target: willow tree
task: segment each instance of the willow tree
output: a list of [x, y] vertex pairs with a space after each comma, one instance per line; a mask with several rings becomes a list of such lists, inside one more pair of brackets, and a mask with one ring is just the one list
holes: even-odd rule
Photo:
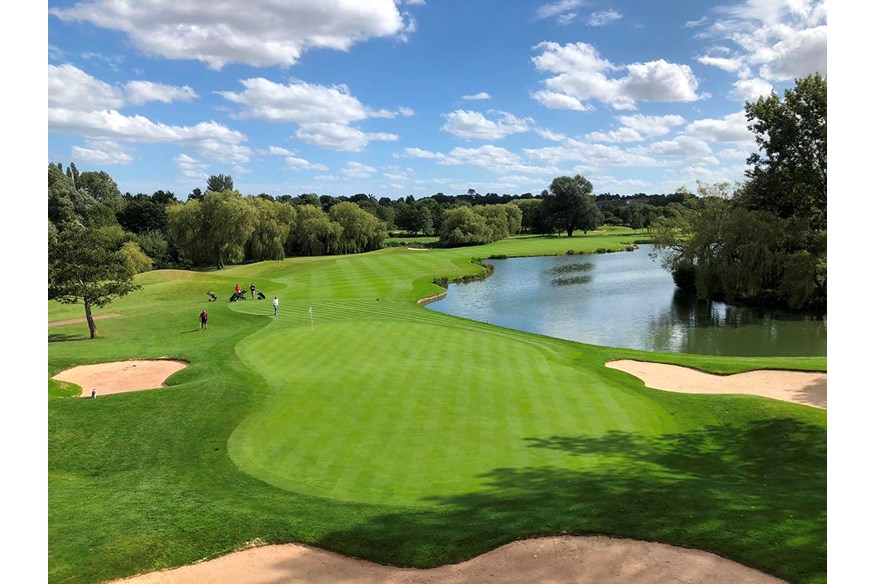
[[208, 192], [201, 206], [203, 225], [205, 235], [217, 268], [222, 269], [226, 262], [234, 262], [241, 261], [244, 256], [244, 247], [256, 225], [257, 213], [253, 206], [238, 192], [229, 190], [221, 192]]

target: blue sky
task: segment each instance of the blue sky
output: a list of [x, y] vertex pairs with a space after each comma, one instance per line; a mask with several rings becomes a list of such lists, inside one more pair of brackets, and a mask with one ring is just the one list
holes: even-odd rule
[[561, 0], [550, 2], [455, 0], [304, 0], [282, 3], [258, 0], [205, 3], [194, 0], [155, 0], [131, 4], [122, 0], [94, 0], [82, 2], [48, 2], [48, 159], [85, 170], [106, 170], [126, 193], [172, 190], [182, 200], [212, 174], [230, 174], [241, 193], [352, 195], [361, 192], [393, 198], [467, 192], [538, 193], [557, 175], [580, 173], [592, 182], [596, 193], [672, 192], [681, 186], [743, 179], [747, 155], [756, 149], [743, 113], [744, 102], [773, 89], [781, 94], [796, 78], [816, 71], [827, 76], [826, 8], [824, 2], [759, 0], [735, 3]]

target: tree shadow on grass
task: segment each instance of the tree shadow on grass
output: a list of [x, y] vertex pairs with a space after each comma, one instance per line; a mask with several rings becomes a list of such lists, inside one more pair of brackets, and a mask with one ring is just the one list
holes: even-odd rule
[[569, 467], [496, 468], [481, 475], [483, 489], [476, 493], [429, 499], [435, 507], [387, 513], [345, 530], [328, 534], [317, 545], [367, 559], [407, 566], [428, 567], [443, 563], [461, 561], [520, 538], [564, 533], [603, 534], [662, 542], [707, 550], [794, 582], [822, 582], [826, 580], [826, 432], [823, 427], [794, 419], [777, 419], [732, 426], [709, 426], [691, 431], [652, 437], [613, 431], [601, 437], [573, 436], [532, 437], [526, 440], [528, 447], [561, 451], [570, 456]]
[[89, 334], [80, 334], [58, 333], [50, 333], [48, 336], [48, 342], [51, 343], [65, 342], [76, 341], [89, 340]]

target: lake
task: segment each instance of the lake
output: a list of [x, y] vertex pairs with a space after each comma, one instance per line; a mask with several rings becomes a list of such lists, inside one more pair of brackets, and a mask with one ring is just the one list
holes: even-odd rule
[[637, 251], [602, 254], [485, 260], [496, 268], [488, 279], [462, 284], [450, 284], [446, 298], [426, 305], [432, 310], [506, 327], [585, 343], [650, 351], [739, 356], [822, 356], [827, 354], [827, 317], [813, 312], [742, 307], [719, 302], [701, 302], [676, 288], [670, 274], [648, 256], [651, 246], [642, 244]]

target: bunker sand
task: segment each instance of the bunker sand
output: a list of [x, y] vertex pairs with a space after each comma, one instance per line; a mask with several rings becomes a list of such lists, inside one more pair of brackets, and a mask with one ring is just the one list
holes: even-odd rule
[[659, 584], [670, 582], [721, 584], [780, 584], [784, 581], [707, 552], [655, 543], [596, 536], [583, 537], [561, 536], [517, 541], [462, 563], [427, 569], [396, 568], [350, 558], [308, 546], [296, 544], [263, 546], [232, 553], [217, 559], [175, 569], [156, 572], [116, 581], [115, 584], [223, 584], [231, 581], [237, 584], [458, 584], [469, 583], [506, 584], [534, 583], [593, 584]]
[[129, 360], [131, 361], [112, 362], [78, 366], [59, 373], [52, 378], [73, 383], [83, 388], [81, 397], [90, 397], [91, 388], [96, 388], [98, 396], [166, 387], [165, 380], [174, 373], [186, 367], [188, 363], [184, 361], [174, 360]]
[[[49, 322], [48, 327], [60, 326], [70, 324], [84, 323], [88, 321], [85, 317], [76, 318]], [[100, 320], [108, 318], [118, 317], [122, 315], [118, 313], [107, 313], [93, 316], [93, 320]]]
[[827, 373], [794, 371], [760, 370], [730, 375], [716, 375], [681, 366], [628, 360], [619, 360], [606, 363], [606, 367], [626, 372], [639, 378], [650, 388], [683, 393], [706, 394], [743, 394], [754, 395], [796, 403], [823, 409], [827, 409]]

